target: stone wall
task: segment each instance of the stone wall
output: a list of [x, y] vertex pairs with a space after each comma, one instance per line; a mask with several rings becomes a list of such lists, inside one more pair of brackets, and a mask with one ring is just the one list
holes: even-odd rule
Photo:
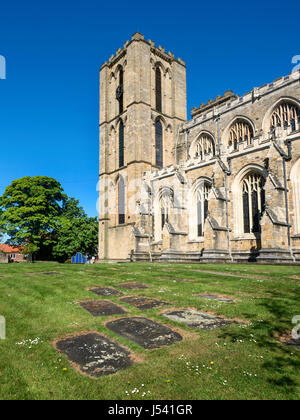
[[8, 263], [8, 255], [4, 253], [1, 251], [0, 252], [0, 263]]
[[[133, 226], [142, 224], [140, 214], [141, 192], [142, 173], [156, 169], [155, 140], [155, 123], [159, 119], [163, 128], [163, 159], [164, 165], [171, 165], [174, 161], [175, 139], [180, 125], [186, 121], [186, 77], [185, 64], [180, 58], [176, 59], [172, 53], [167, 53], [161, 46], [157, 47], [152, 40], [146, 41], [142, 34], [136, 33], [129, 41], [103, 64], [100, 71], [100, 170], [99, 186], [100, 194], [99, 205], [100, 209], [99, 216], [99, 256], [100, 260], [129, 258], [131, 251], [135, 249], [135, 240], [129, 240]], [[125, 223], [118, 224], [118, 183], [121, 176], [125, 183]], [[162, 76], [162, 108], [160, 112], [156, 111], [155, 94], [155, 72], [158, 65]], [[119, 134], [120, 120], [124, 125], [124, 165], [119, 168]], [[116, 93], [119, 83], [119, 71], [123, 68], [123, 112], [120, 111]]]
[[[253, 90], [241, 97], [229, 91], [192, 110], [193, 119], [186, 122], [186, 84], [185, 67], [183, 62], [137, 33], [100, 70], [100, 225], [99, 254], [100, 260], [118, 259], [220, 262], [251, 262], [292, 263], [300, 262], [300, 76], [299, 71]], [[253, 226], [257, 222], [250, 215], [252, 225], [248, 228], [245, 219], [246, 206], [242, 188], [247, 188], [247, 181], [252, 187], [251, 200], [265, 201], [259, 217], [259, 228]], [[164, 157], [164, 169], [155, 167], [155, 123], [158, 118], [163, 126]], [[117, 186], [120, 175], [126, 182], [126, 215], [124, 224], [118, 225]], [[124, 112], [119, 115], [115, 97], [120, 64], [124, 70]], [[125, 127], [125, 158], [124, 167], [118, 168], [118, 125], [121, 117]], [[155, 110], [155, 71], [157, 65], [162, 71], [162, 113]], [[274, 110], [283, 108], [284, 117], [289, 121], [278, 126]], [[203, 208], [198, 207], [196, 198], [201, 194], [206, 197]], [[296, 118], [292, 118], [292, 112], [298, 113]], [[250, 206], [249, 214], [255, 209]]]

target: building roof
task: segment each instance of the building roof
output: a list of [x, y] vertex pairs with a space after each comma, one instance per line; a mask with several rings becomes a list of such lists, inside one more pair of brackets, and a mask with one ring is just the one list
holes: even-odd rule
[[21, 253], [22, 251], [22, 246], [12, 246], [5, 244], [0, 244], [0, 251], [1, 251], [5, 253]]

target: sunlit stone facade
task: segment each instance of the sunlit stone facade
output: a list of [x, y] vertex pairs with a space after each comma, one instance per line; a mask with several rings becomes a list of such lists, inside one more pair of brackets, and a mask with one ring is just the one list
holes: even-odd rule
[[183, 61], [137, 33], [100, 68], [100, 153], [99, 260], [222, 262], [257, 262], [288, 263], [300, 262], [300, 75], [298, 71], [253, 90], [241, 97], [230, 91], [192, 110], [192, 119], [187, 122], [186, 99], [186, 69]]

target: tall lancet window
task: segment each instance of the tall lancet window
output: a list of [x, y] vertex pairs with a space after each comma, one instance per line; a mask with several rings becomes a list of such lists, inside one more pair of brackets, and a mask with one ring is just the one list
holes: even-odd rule
[[161, 231], [162, 231], [166, 223], [169, 223], [169, 218], [172, 201], [172, 192], [170, 191], [166, 191], [168, 192], [163, 193], [161, 199]]
[[119, 103], [119, 113], [120, 115], [123, 111], [124, 110], [123, 105], [124, 93], [123, 95], [124, 89], [124, 72], [122, 68], [123, 67], [120, 67], [119, 72], [119, 84], [117, 88], [116, 95], [116, 97]]
[[161, 112], [162, 112], [162, 95], [161, 76], [161, 71], [159, 67], [157, 65], [155, 72], [155, 91], [156, 107], [156, 111]]
[[244, 178], [242, 187], [243, 203], [243, 213], [244, 233], [258, 233], [261, 231], [260, 224], [260, 220], [263, 212], [265, 208], [265, 200], [264, 181], [263, 177], [259, 174], [255, 173], [251, 173]]
[[120, 176], [118, 180], [118, 224], [124, 224], [125, 222], [125, 185], [124, 180], [122, 176]]
[[204, 236], [204, 224], [208, 215], [208, 199], [211, 188], [211, 187], [212, 186], [207, 183], [203, 183], [199, 189], [198, 187], [197, 194], [197, 236], [200, 237]]
[[163, 131], [161, 122], [158, 119], [155, 124], [155, 141], [156, 161], [156, 166], [158, 166], [160, 168], [164, 167], [163, 166]]
[[125, 166], [124, 165], [124, 125], [122, 120], [121, 119], [119, 126], [119, 167]]

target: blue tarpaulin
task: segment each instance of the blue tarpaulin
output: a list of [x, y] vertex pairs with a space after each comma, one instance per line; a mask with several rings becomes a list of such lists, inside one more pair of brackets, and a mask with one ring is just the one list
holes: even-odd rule
[[86, 257], [84, 256], [79, 252], [77, 252], [75, 256], [72, 256], [71, 261], [71, 263], [76, 264], [85, 264], [86, 262]]

